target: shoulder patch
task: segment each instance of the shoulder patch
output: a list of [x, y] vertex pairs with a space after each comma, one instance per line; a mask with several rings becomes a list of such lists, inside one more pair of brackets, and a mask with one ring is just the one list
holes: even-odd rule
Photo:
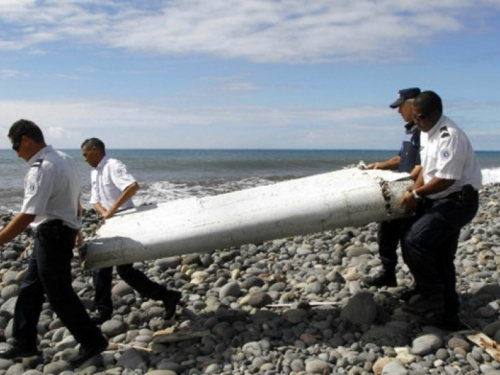
[[446, 160], [450, 158], [452, 154], [451, 153], [448, 149], [443, 149], [440, 153], [442, 159], [445, 160]]
[[441, 134], [441, 138], [445, 138], [450, 136], [450, 135], [446, 126], [444, 126], [439, 129]]
[[117, 176], [122, 177], [126, 172], [125, 168], [121, 166], [117, 168], [116, 171]]
[[36, 181], [29, 181], [26, 187], [26, 193], [29, 195], [34, 195], [36, 192], [38, 188]]
[[40, 168], [42, 164], [43, 160], [42, 158], [38, 159], [30, 166], [33, 168]]

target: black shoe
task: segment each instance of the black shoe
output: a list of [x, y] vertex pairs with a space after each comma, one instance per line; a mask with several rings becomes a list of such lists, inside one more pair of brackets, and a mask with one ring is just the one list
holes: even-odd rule
[[0, 353], [0, 358], [6, 359], [10, 359], [10, 360], [19, 358], [30, 357], [40, 354], [36, 348], [32, 349], [25, 349], [18, 345], [14, 345], [1, 352]]
[[385, 286], [389, 287], [393, 287], [397, 286], [397, 282], [396, 277], [394, 272], [384, 271], [382, 274], [374, 278], [368, 279], [363, 283], [368, 287], [374, 286], [375, 287], [379, 288]]
[[166, 314], [165, 313], [165, 318], [168, 320], [173, 317], [176, 311], [176, 307], [179, 302], [181, 298], [181, 293], [177, 291], [168, 290], [167, 289], [163, 298], [162, 301], [164, 305]]
[[402, 292], [399, 298], [403, 301], [408, 302], [413, 298], [411, 297], [417, 296], [417, 295], [422, 293], [422, 292], [418, 287], [414, 287], [416, 288], [406, 290]]
[[411, 297], [409, 301], [403, 305], [402, 310], [408, 313], [416, 315], [424, 319], [434, 319], [438, 317], [444, 316], [445, 311], [445, 307], [443, 295], [440, 293], [428, 293], [423, 292], [422, 294], [418, 294], [415, 296]]
[[97, 344], [93, 346], [89, 347], [80, 347], [78, 354], [69, 362], [73, 367], [78, 368], [90, 359], [106, 350], [108, 346], [108, 341], [103, 337], [101, 341]]
[[441, 329], [448, 331], [457, 331], [470, 329], [470, 327], [469, 327], [460, 320], [458, 315], [453, 315], [449, 316], [443, 316], [436, 319], [435, 320], [432, 325], [433, 325]]
[[92, 312], [91, 311], [90, 317], [92, 321], [99, 325], [100, 325], [106, 321], [111, 319], [111, 313], [101, 309], [98, 309]]

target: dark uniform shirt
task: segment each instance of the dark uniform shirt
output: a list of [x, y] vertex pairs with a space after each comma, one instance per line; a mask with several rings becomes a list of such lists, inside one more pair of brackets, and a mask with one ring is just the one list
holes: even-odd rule
[[405, 127], [406, 130], [401, 149], [399, 150], [400, 162], [398, 168], [398, 172], [405, 172], [410, 173], [414, 169], [415, 165], [419, 165], [421, 164], [419, 151], [420, 147], [420, 131], [416, 125], [409, 122]]

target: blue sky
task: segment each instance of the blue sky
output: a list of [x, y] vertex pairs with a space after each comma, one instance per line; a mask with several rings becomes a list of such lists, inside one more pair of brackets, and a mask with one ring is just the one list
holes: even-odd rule
[[398, 149], [403, 131], [403, 120], [388, 105], [395, 100], [399, 89], [414, 86], [435, 91], [442, 97], [446, 113], [466, 131], [477, 150], [500, 150], [500, 0], [355, 0], [167, 0], [45, 0], [0, 0], [0, 134], [0, 148], [11, 147], [6, 135], [11, 124], [20, 118], [31, 119], [41, 126], [49, 143], [59, 148], [78, 148], [85, 138], [100, 137], [109, 148], [253, 148], [344, 149]]

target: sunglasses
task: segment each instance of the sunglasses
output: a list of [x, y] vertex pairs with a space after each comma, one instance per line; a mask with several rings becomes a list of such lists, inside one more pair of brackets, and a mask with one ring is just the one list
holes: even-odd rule
[[412, 113], [412, 116], [414, 120], [422, 121], [423, 120], [428, 119], [431, 115], [432, 114], [436, 111], [436, 108], [432, 108], [425, 114], [416, 114]]
[[428, 119], [429, 114], [423, 115], [425, 114], [412, 114], [413, 119], [416, 120], [421, 121], [426, 119], [427, 117]]
[[18, 152], [20, 147], [21, 141], [16, 141], [18, 142], [14, 142], [12, 145], [12, 149], [16, 152]]

